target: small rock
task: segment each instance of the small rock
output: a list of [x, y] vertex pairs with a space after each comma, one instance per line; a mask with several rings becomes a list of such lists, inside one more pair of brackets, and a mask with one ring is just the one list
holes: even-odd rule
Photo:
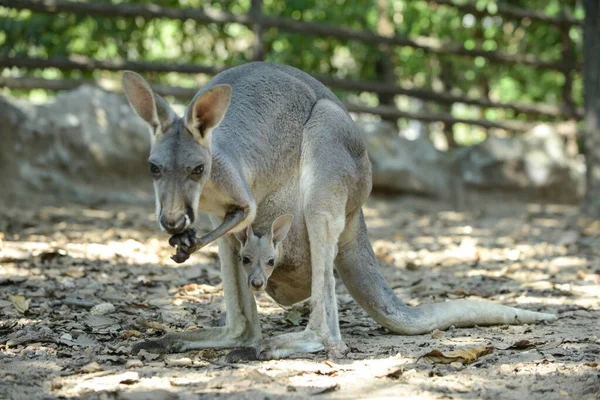
[[91, 308], [90, 313], [90, 314], [98, 316], [101, 315], [105, 315], [111, 313], [115, 311], [115, 308], [113, 304], [109, 303], [101, 303]]
[[185, 310], [163, 310], [161, 313], [161, 318], [163, 322], [167, 324], [180, 325], [185, 325], [185, 323], [193, 319], [190, 313]]
[[193, 361], [189, 358], [185, 357], [183, 358], [173, 359], [169, 359], [169, 358], [165, 359], [165, 365], [169, 367], [184, 367], [191, 366]]
[[457, 371], [464, 369], [464, 365], [462, 363], [458, 362], [453, 362], [451, 363], [450, 364], [451, 368], [452, 368]]
[[432, 338], [437, 339], [445, 336], [445, 332], [441, 331], [437, 329], [435, 329], [431, 334]]
[[138, 359], [131, 359], [127, 361], [125, 365], [125, 368], [129, 369], [134, 368], [140, 368], [144, 365], [142, 361]]
[[145, 350], [141, 350], [138, 354], [138, 357], [143, 360], [146, 361], [151, 361], [155, 360], [160, 357], [160, 354], [152, 353], [149, 352]]

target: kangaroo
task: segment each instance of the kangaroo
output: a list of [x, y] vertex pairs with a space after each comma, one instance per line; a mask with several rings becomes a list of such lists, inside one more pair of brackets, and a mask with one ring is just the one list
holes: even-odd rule
[[[172, 235], [168, 242], [176, 248], [175, 261], [180, 263], [208, 243], [217, 239], [226, 308], [226, 326], [170, 333], [161, 338], [136, 344], [132, 351], [175, 352], [207, 348], [245, 348], [230, 352], [226, 358], [230, 361], [285, 358], [293, 354], [327, 350], [334, 356], [343, 354], [347, 349], [340, 334], [335, 289], [334, 268], [352, 296], [373, 319], [394, 333], [408, 335], [425, 334], [436, 329], [501, 324], [524, 324], [556, 320], [555, 315], [524, 310], [491, 303], [462, 300], [409, 307], [396, 296], [382, 275], [370, 243], [362, 208], [370, 193], [372, 184], [371, 165], [362, 136], [343, 104], [329, 89], [309, 75], [293, 67], [257, 62], [234, 67], [218, 74], [196, 94], [182, 117], [176, 115], [166, 101], [156, 94], [142, 77], [132, 72], [123, 73], [123, 87], [132, 107], [149, 125], [153, 140], [148, 165], [154, 182], [159, 228]], [[240, 244], [232, 233], [241, 232], [251, 224], [259, 231], [266, 233], [275, 217], [284, 214], [294, 215], [287, 239], [279, 244], [280, 263], [267, 282], [267, 291], [279, 304], [288, 305], [310, 298], [311, 314], [304, 330], [263, 339], [254, 296], [238, 263]], [[214, 230], [199, 238], [191, 227], [200, 209], [209, 214]]]
[[280, 254], [280, 248], [279, 244], [284, 240], [291, 226], [293, 219], [293, 215], [284, 215], [277, 218], [273, 223], [269, 232], [259, 237], [253, 233], [252, 226], [248, 226], [246, 229], [234, 234], [240, 243], [240, 264], [245, 271], [248, 278], [248, 286], [257, 292], [265, 290], [267, 282], [281, 259]]

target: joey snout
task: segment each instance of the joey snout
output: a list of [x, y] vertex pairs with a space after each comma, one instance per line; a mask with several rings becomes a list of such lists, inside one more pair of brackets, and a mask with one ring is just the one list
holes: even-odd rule
[[265, 278], [262, 273], [250, 273], [248, 279], [248, 286], [253, 290], [257, 292], [263, 291], [265, 289], [267, 280]]

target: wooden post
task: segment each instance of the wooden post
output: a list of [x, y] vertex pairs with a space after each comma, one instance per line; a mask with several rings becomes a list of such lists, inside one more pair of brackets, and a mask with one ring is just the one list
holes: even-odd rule
[[[563, 73], [565, 79], [562, 91], [563, 101], [569, 116], [568, 121], [576, 124], [576, 119], [575, 115], [576, 111], [576, 107], [573, 100], [573, 77], [576, 64], [576, 56], [573, 43], [569, 35], [570, 25], [564, 22], [560, 27], [561, 33], [561, 41], [562, 49], [561, 53], [564, 64]], [[567, 153], [571, 156], [575, 156], [579, 153], [576, 135], [571, 137], [567, 138]], [[561, 17], [569, 21], [570, 14], [568, 9], [563, 9], [561, 12]]]
[[253, 47], [253, 61], [263, 61], [264, 59], [263, 29], [262, 22], [262, 0], [252, 0], [251, 2], [250, 15], [253, 19], [252, 28], [254, 34]]
[[[395, 85], [395, 81], [394, 68], [391, 57], [392, 48], [384, 43], [378, 46], [378, 58], [375, 65], [375, 70], [378, 80], [393, 86]], [[389, 37], [394, 37], [394, 28], [389, 17], [389, 0], [377, 0], [378, 17], [377, 26], [377, 33], [382, 36]], [[378, 96], [379, 104], [382, 106], [396, 107], [395, 102], [395, 95], [390, 93], [380, 93]], [[382, 119], [397, 125], [397, 119], [393, 117], [382, 117]]]
[[583, 209], [591, 218], [600, 218], [600, 2], [596, 0], [585, 0], [584, 45], [584, 105], [585, 109], [584, 126], [585, 131], [584, 138], [584, 150], [586, 162], [586, 192], [584, 200]]

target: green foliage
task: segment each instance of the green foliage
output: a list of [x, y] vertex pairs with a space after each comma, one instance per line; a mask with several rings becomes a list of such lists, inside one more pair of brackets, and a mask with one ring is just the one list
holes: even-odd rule
[[[186, 63], [220, 66], [234, 65], [252, 60], [252, 46], [253, 34], [250, 28], [237, 24], [200, 24], [193, 21], [177, 21], [166, 19], [147, 20], [143, 18], [106, 18], [66, 14], [57, 16], [0, 8], [0, 54], [9, 56], [62, 57], [81, 55], [101, 60], [132, 60]], [[397, 0], [388, 2], [387, 18], [391, 21], [396, 34], [416, 39], [427, 38], [443, 47], [453, 44], [469, 49], [475, 48], [511, 54], [532, 54], [543, 60], [562, 60], [561, 27], [527, 20], [506, 20], [499, 16], [476, 18], [453, 7], [441, 6], [422, 0]], [[561, 72], [541, 70], [522, 65], [493, 63], [486, 59], [429, 54], [422, 50], [406, 47], [395, 47], [391, 54], [397, 84], [444, 90], [507, 102], [521, 101], [561, 104], [564, 78]], [[269, 28], [264, 36], [267, 61], [293, 65], [313, 74], [327, 74], [342, 78], [378, 81], [383, 79], [376, 66], [383, 54], [377, 46], [332, 38], [290, 33]], [[268, 16], [339, 26], [357, 30], [377, 31], [378, 18], [377, 1], [325, 0], [263, 0], [263, 12]], [[167, 7], [211, 8], [242, 15], [250, 12], [250, 0], [162, 0], [159, 5]], [[579, 0], [511, 0], [509, 5], [557, 15], [564, 11], [581, 18], [582, 8]], [[14, 70], [4, 74], [54, 77], [103, 77], [112, 75], [102, 71], [86, 71], [28, 70]], [[150, 79], [173, 85], [197, 85], [193, 76], [172, 73], [164, 74], [148, 74]], [[582, 62], [582, 31], [573, 27], [569, 32], [576, 61]], [[582, 104], [582, 76], [576, 75], [574, 86], [574, 99], [577, 104]], [[495, 13], [499, 0], [476, 0], [477, 7]], [[486, 113], [489, 118], [525, 118], [508, 111], [500, 110]], [[477, 117], [478, 111], [471, 107], [463, 107], [453, 112], [460, 116]], [[157, 4], [150, 0], [94, 0], [98, 2]], [[434, 105], [433, 110], [443, 111], [443, 107]], [[349, 95], [339, 91], [342, 97]]]

